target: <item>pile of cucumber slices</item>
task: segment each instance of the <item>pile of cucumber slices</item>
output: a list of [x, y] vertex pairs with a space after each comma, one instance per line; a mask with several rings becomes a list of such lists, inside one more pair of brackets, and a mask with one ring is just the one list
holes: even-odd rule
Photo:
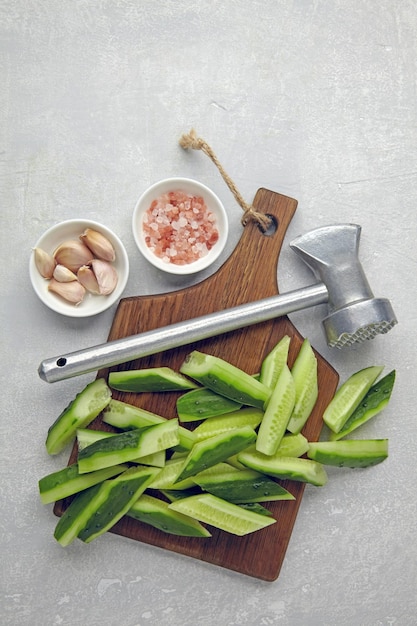
[[[241, 537], [277, 522], [264, 504], [275, 500], [294, 500], [294, 496], [278, 482], [287, 479], [322, 486], [328, 481], [325, 465], [354, 468], [367, 467], [381, 462], [388, 457], [388, 439], [345, 439], [348, 435], [384, 409], [389, 402], [395, 379], [395, 369], [379, 380], [383, 367], [373, 366], [360, 370], [342, 383], [322, 415], [329, 433], [327, 441], [309, 442], [302, 431], [318, 399], [317, 360], [309, 341], [305, 339], [290, 370], [288, 363], [290, 338], [286, 335], [263, 360], [258, 375], [253, 376], [220, 358], [197, 351], [190, 352], [178, 372], [167, 367], [110, 372], [107, 379], [98, 378], [83, 389], [49, 428], [46, 443], [47, 452], [53, 456], [77, 439], [78, 453], [76, 462], [39, 480], [40, 498], [45, 505], [69, 497], [70, 502], [56, 525], [54, 536], [61, 545], [67, 546], [76, 538], [88, 543], [108, 530], [125, 515], [168, 533], [185, 536], [210, 538], [210, 526]], [[177, 401], [177, 415], [170, 420], [112, 397], [112, 389], [134, 393], [182, 391]], [[89, 424], [100, 415], [113, 432], [88, 428]]]

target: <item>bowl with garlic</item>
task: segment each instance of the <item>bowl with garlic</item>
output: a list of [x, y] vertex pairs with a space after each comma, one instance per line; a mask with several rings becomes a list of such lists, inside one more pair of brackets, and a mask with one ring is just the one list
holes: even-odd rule
[[105, 311], [120, 298], [125, 288], [129, 273], [129, 260], [123, 244], [113, 231], [103, 225], [91, 220], [72, 219], [54, 225], [42, 235], [33, 247], [29, 265], [30, 277], [34, 290], [43, 303], [56, 312], [71, 317], [89, 317]]

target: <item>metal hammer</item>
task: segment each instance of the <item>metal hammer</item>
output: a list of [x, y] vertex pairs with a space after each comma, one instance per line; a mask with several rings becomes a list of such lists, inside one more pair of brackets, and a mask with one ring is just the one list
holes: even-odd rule
[[38, 371], [40, 377], [47, 382], [54, 382], [164, 351], [265, 321], [320, 304], [329, 303], [329, 314], [322, 322], [330, 347], [341, 347], [373, 338], [378, 334], [388, 332], [397, 322], [396, 318], [390, 303], [387, 299], [374, 297], [366, 278], [358, 256], [361, 227], [354, 224], [339, 224], [319, 228], [297, 238], [289, 246], [302, 258], [320, 281], [316, 284], [255, 302], [241, 305], [146, 332], [45, 360], [40, 365]]

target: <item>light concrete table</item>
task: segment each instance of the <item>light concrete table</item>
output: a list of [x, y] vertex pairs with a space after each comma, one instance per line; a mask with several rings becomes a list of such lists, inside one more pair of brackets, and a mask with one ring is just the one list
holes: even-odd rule
[[[1, 354], [1, 589], [0, 622], [6, 625], [195, 626], [289, 625], [408, 626], [416, 623], [417, 546], [416, 473], [417, 443], [416, 396], [417, 128], [416, 103], [417, 18], [415, 1], [233, 0], [4, 0], [0, 1], [1, 59], [1, 239], [2, 245]], [[286, 238], [332, 222], [352, 222], [362, 224], [361, 258], [376, 294], [390, 298], [400, 323], [388, 334], [356, 347], [335, 352], [327, 348], [320, 325], [322, 309], [292, 315], [292, 321], [344, 378], [358, 369], [378, 362], [397, 371], [397, 383], [389, 408], [363, 429], [363, 437], [389, 437], [391, 454], [385, 463], [365, 471], [332, 471], [326, 488], [307, 487], [279, 580], [267, 583], [109, 534], [87, 546], [77, 543], [64, 550], [52, 539], [56, 519], [50, 506], [41, 506], [37, 490], [37, 479], [67, 463], [67, 454], [49, 459], [44, 447], [45, 431], [92, 375], [50, 385], [38, 379], [37, 366], [46, 357], [106, 341], [115, 307], [95, 319], [74, 320], [55, 315], [38, 300], [29, 283], [28, 262], [32, 246], [47, 227], [70, 217], [95, 219], [114, 229], [125, 243], [132, 267], [124, 296], [166, 292], [203, 279], [203, 274], [186, 281], [164, 277], [145, 263], [134, 245], [130, 223], [135, 200], [150, 183], [170, 175], [199, 178], [219, 195], [227, 207], [232, 231], [222, 263], [239, 240], [241, 211], [213, 164], [202, 153], [182, 151], [177, 139], [194, 127], [210, 144], [249, 203], [261, 186], [297, 198], [300, 204]], [[309, 272], [285, 244], [280, 261], [279, 284], [282, 291], [313, 282]]]

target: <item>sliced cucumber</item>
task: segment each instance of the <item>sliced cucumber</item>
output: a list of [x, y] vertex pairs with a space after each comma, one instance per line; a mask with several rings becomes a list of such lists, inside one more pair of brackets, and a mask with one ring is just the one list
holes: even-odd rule
[[252, 502], [254, 503], [240, 503], [238, 506], [249, 511], [251, 511], [261, 515], [264, 515], [269, 517], [273, 517], [273, 514], [267, 508], [256, 502]]
[[218, 357], [202, 353], [197, 351], [192, 351], [187, 357], [180, 368], [180, 372], [201, 383], [202, 385], [211, 389], [217, 393], [243, 405], [253, 406], [262, 409], [265, 403], [269, 398], [271, 394], [271, 390], [253, 377], [237, 367]]
[[308, 419], [316, 403], [318, 396], [318, 384], [317, 359], [308, 339], [305, 338], [291, 370], [295, 385], [295, 405], [290, 419], [287, 428], [291, 432], [295, 434], [300, 433]]
[[190, 478], [177, 482], [176, 481], [184, 465], [184, 458], [172, 458], [166, 462], [160, 473], [155, 477], [150, 486], [150, 488], [160, 490], [167, 489], [180, 491], [195, 487], [194, 481]]
[[122, 391], [131, 392], [154, 392], [173, 391], [191, 389], [197, 388], [197, 385], [189, 379], [179, 373], [168, 367], [151, 368], [110, 372], [108, 379], [108, 383], [111, 388]]
[[325, 470], [321, 464], [313, 460], [309, 459], [293, 457], [288, 457], [276, 455], [272, 456], [263, 455], [255, 451], [245, 451], [238, 455], [238, 459], [247, 467], [280, 479], [287, 479], [309, 483], [318, 486], [322, 486], [327, 483], [328, 478]]
[[170, 508], [168, 503], [147, 494], [142, 494], [138, 500], [134, 503], [127, 513], [128, 516], [154, 527], [166, 533], [183, 536], [200, 537], [211, 537], [211, 533], [195, 519], [178, 512]]
[[180, 396], [176, 403], [177, 412], [179, 417], [182, 422], [190, 422], [199, 420], [203, 420], [217, 416], [226, 414], [241, 408], [242, 404], [220, 395], [210, 389], [203, 387], [188, 392]]
[[203, 493], [179, 500], [173, 502], [168, 505], [173, 510], [177, 511], [229, 533], [241, 536], [260, 530], [276, 522], [276, 520], [271, 517], [257, 513], [221, 499], [208, 493]]
[[141, 429], [132, 430], [97, 441], [79, 452], [77, 461], [80, 473], [85, 473], [125, 462], [133, 461], [143, 456], [167, 449], [177, 444], [179, 440], [178, 435], [178, 420], [172, 419], [160, 424]]
[[237, 428], [244, 426], [249, 426], [255, 430], [261, 422], [264, 413], [259, 409], [252, 407], [246, 407], [244, 408], [229, 414], [211, 418], [203, 422], [193, 431], [196, 442], [222, 433], [229, 432]]
[[362, 468], [372, 466], [380, 463], [388, 457], [388, 439], [374, 439], [370, 440], [351, 440], [318, 442], [310, 443], [310, 448], [306, 455], [311, 459], [315, 460], [323, 464], [341, 467], [358, 468]]
[[270, 388], [271, 390], [275, 388], [279, 376], [283, 368], [287, 363], [288, 356], [291, 339], [288, 335], [285, 335], [274, 347], [264, 359], [261, 365], [261, 369], [259, 378], [260, 382]]
[[[94, 527], [92, 532], [102, 533], [115, 523], [124, 514], [126, 503], [128, 508], [139, 496], [153, 477], [159, 470], [152, 468], [130, 468], [117, 477], [111, 480], [106, 480], [77, 494], [58, 522], [54, 532], [55, 539], [63, 546], [67, 546], [86, 528], [90, 528], [94, 517]], [[97, 512], [103, 513], [103, 507], [107, 508], [107, 516], [97, 516]], [[122, 497], [118, 497], [120, 493]]]
[[293, 378], [288, 366], [284, 364], [275, 387], [266, 407], [264, 415], [260, 424], [256, 444], [256, 450], [267, 455], [271, 455], [275, 453], [286, 431], [287, 426], [294, 407], [295, 397], [295, 387]]
[[[167, 419], [159, 415], [119, 400], [112, 399], [106, 408], [103, 413], [103, 421], [108, 424], [120, 429], [125, 430], [139, 428], [162, 423], [167, 421]], [[186, 450], [190, 450], [195, 442], [195, 438], [193, 432], [179, 425], [178, 429], [179, 443], [180, 447]]]
[[111, 398], [111, 392], [106, 382], [103, 378], [98, 378], [85, 387], [59, 416], [49, 429], [46, 441], [46, 448], [49, 454], [53, 455], [59, 453], [75, 436], [77, 428], [82, 428], [88, 425], [108, 404]]
[[84, 542], [89, 543], [110, 529], [122, 516], [126, 514], [133, 504], [145, 490], [158, 470], [154, 468], [132, 467], [121, 475], [112, 480], [101, 482], [101, 496], [106, 499], [100, 502], [100, 494], [96, 499], [100, 503], [91, 514], [82, 530], [78, 532], [78, 538]]
[[221, 462], [243, 450], [256, 440], [256, 433], [250, 426], [245, 426], [235, 430], [230, 433], [223, 433], [196, 443], [183, 462], [183, 467], [178, 476], [175, 482], [180, 482], [187, 478], [194, 476], [201, 471], [206, 469]]
[[[86, 428], [88, 429], [77, 429], [76, 433], [79, 452], [96, 441], [115, 436], [116, 433], [111, 433], [104, 431], [95, 430]], [[161, 450], [152, 454], [149, 454], [134, 460], [133, 462], [145, 465], [149, 465], [158, 467], [162, 467], [165, 465], [166, 457], [166, 450]]]
[[334, 432], [338, 433], [361, 402], [382, 371], [383, 366], [371, 366], [357, 372], [348, 378], [339, 388], [327, 407], [323, 414], [323, 419], [327, 426]]
[[239, 471], [239, 470], [229, 468], [228, 470], [214, 474], [208, 475], [203, 472], [194, 476], [194, 481], [204, 490], [225, 500], [239, 504], [246, 503], [275, 501], [276, 500], [293, 500], [294, 496], [272, 479], [265, 475], [256, 471], [248, 469]]
[[394, 369], [388, 374], [373, 385], [359, 405], [348, 419], [339, 433], [330, 432], [330, 440], [332, 441], [341, 439], [349, 434], [378, 414], [386, 407], [389, 402], [392, 392], [395, 380], [396, 373]]
[[78, 466], [76, 463], [41, 478], [38, 483], [40, 497], [43, 504], [47, 504], [68, 497], [88, 488], [125, 471], [129, 467], [126, 465], [118, 465], [86, 474], [80, 474], [78, 470]]
[[279, 446], [275, 453], [276, 456], [284, 456], [299, 457], [306, 453], [309, 448], [309, 443], [306, 437], [301, 433], [295, 434], [287, 434], [283, 437]]

